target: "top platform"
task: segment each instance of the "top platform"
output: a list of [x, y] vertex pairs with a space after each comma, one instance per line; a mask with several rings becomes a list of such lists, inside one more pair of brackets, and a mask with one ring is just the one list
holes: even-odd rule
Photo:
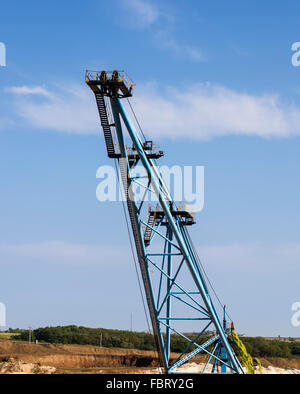
[[110, 71], [91, 71], [87, 70], [85, 79], [87, 84], [88, 84], [95, 94], [100, 93], [106, 96], [114, 98], [120, 98], [131, 97], [134, 89], [135, 88], [135, 84], [130, 78], [125, 71], [116, 71], [118, 70]]

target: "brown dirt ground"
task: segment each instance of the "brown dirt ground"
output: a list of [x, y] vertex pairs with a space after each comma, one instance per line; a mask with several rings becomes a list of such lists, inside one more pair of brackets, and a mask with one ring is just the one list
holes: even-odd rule
[[[53, 366], [60, 372], [101, 372], [116, 373], [120, 370], [120, 373], [129, 372], [133, 373], [135, 371], [157, 367], [158, 363], [157, 353], [149, 351], [145, 351], [126, 349], [113, 349], [90, 346], [51, 344], [30, 344], [25, 342], [9, 341], [0, 340], [0, 362], [5, 361], [11, 358], [29, 363], [39, 363], [42, 365]], [[173, 357], [177, 356], [173, 353]]]
[[[58, 373], [144, 373], [150, 370], [157, 371], [158, 364], [158, 356], [156, 352], [125, 349], [113, 349], [90, 346], [51, 344], [31, 344], [24, 342], [0, 340], [0, 362], [4, 362], [12, 358], [18, 361], [48, 366], [56, 368]], [[300, 357], [289, 359], [276, 358], [260, 359], [263, 366], [272, 366], [282, 368], [291, 368], [300, 369]], [[197, 356], [193, 361], [198, 362], [204, 362], [204, 357]], [[171, 358], [175, 360], [179, 356], [175, 353], [171, 353]]]

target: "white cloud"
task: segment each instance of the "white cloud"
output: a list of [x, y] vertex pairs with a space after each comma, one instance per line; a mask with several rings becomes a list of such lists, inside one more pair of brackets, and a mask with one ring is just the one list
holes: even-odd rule
[[[300, 107], [286, 104], [278, 95], [271, 94], [255, 95], [237, 92], [227, 88], [210, 84], [203, 84], [195, 82], [192, 87], [180, 89], [169, 88], [164, 91], [160, 90], [152, 84], [139, 85], [132, 100], [136, 112], [147, 135], [159, 139], [163, 138], [178, 139], [188, 138], [195, 140], [207, 139], [219, 136], [234, 135], [240, 135], [257, 136], [265, 138], [278, 137], [287, 137], [300, 134]], [[10, 92], [15, 94], [16, 102], [16, 110], [19, 116], [36, 128], [79, 134], [96, 134], [102, 132], [93, 93], [86, 86], [75, 85], [68, 88], [50, 91], [45, 88], [25, 86], [9, 88]], [[25, 94], [29, 97], [22, 99]]]
[[168, 50], [172, 52], [177, 56], [183, 58], [188, 58], [194, 61], [198, 62], [202, 62], [206, 61], [206, 57], [201, 49], [188, 45], [181, 43], [177, 40], [175, 38], [174, 34], [167, 30], [158, 30], [153, 37], [155, 45], [159, 48], [164, 50]]
[[181, 49], [185, 50], [187, 55], [188, 56], [192, 59], [196, 61], [201, 62], [206, 61], [206, 57], [201, 49], [195, 47], [185, 46], [186, 47], [181, 47]]
[[[117, 265], [124, 262], [124, 255], [126, 258], [126, 253], [124, 254], [124, 249], [121, 253], [121, 248], [117, 248], [116, 245], [99, 245], [77, 244], [60, 241], [47, 241], [47, 242], [24, 244], [0, 244], [0, 258], [1, 264], [22, 264], [26, 263], [41, 264], [67, 264], [84, 266], [95, 265], [102, 267], [107, 267], [112, 264]], [[130, 256], [129, 251], [128, 252], [128, 256]]]
[[122, 0], [123, 6], [125, 10], [130, 12], [134, 16], [133, 22], [135, 27], [139, 27], [144, 28], [148, 27], [152, 25], [160, 18], [161, 14], [157, 6], [156, 5], [145, 0]]
[[[75, 85], [62, 89], [52, 92], [39, 86], [35, 87], [26, 86], [18, 87], [13, 87], [5, 89], [16, 96], [16, 108], [18, 115], [27, 121], [33, 126], [37, 128], [77, 134], [95, 134], [99, 132], [99, 118], [97, 114], [95, 101], [92, 93], [86, 88], [79, 85]], [[26, 100], [19, 97], [24, 95], [29, 96]], [[44, 100], [37, 101], [39, 96], [43, 96]]]
[[35, 86], [31, 87], [27, 86], [22, 86], [18, 87], [11, 87], [6, 89], [7, 92], [17, 95], [37, 95], [47, 97], [52, 97], [52, 94], [45, 88], [41, 86]]
[[300, 107], [284, 104], [279, 96], [273, 94], [257, 95], [252, 95], [245, 93], [240, 93], [230, 89], [210, 84], [200, 84], [195, 82], [192, 87], [180, 90], [171, 88], [164, 94], [152, 86], [145, 86], [138, 90], [134, 98], [136, 112], [142, 121], [146, 134], [157, 137], [201, 139], [208, 139], [216, 136], [235, 135], [252, 135], [262, 137], [284, 137], [300, 134]]
[[182, 43], [176, 38], [175, 30], [176, 30], [175, 18], [170, 10], [167, 12], [163, 11], [162, 8], [152, 1], [146, 0], [122, 0], [123, 10], [125, 11], [126, 27], [131, 29], [146, 30], [150, 30], [152, 44], [156, 47], [165, 51], [171, 52], [178, 56], [190, 59], [197, 62], [202, 62], [206, 60], [206, 58], [201, 50], [193, 46]]

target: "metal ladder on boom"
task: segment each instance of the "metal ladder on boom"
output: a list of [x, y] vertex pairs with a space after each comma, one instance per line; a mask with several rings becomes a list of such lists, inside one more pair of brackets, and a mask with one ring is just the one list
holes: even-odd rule
[[[231, 328], [227, 326], [225, 315], [222, 324], [207, 285], [202, 266], [190, 237], [187, 227], [195, 224], [194, 214], [184, 208], [177, 207], [160, 173], [155, 160], [163, 156], [161, 149], [155, 149], [152, 141], [142, 141], [127, 114], [121, 99], [132, 97], [135, 85], [124, 71], [86, 71], [86, 83], [94, 93], [105, 139], [108, 157], [116, 159], [119, 167], [135, 244], [137, 257], [157, 348], [160, 356], [161, 365], [166, 373], [177, 373], [179, 368], [194, 357], [201, 354], [207, 358], [201, 373], [221, 373], [244, 374], [243, 369], [231, 345], [230, 336]], [[144, 187], [146, 193], [154, 193], [158, 202], [157, 207], [147, 209], [144, 199], [139, 200], [134, 186]], [[175, 361], [171, 356], [171, 349], [177, 338], [184, 342], [185, 346]], [[139, 162], [145, 173], [140, 176], [133, 174]], [[125, 137], [132, 143], [132, 148], [127, 148]], [[117, 135], [115, 141], [113, 135]]]

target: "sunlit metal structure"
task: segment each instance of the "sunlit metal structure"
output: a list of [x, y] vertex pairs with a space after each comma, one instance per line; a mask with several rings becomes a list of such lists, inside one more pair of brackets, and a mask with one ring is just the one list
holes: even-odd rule
[[[115, 71], [87, 71], [85, 80], [87, 84], [95, 94], [97, 106], [104, 134], [108, 157], [117, 160], [121, 180], [125, 193], [126, 201], [142, 279], [153, 330], [164, 373], [176, 373], [179, 367], [197, 355], [202, 353], [207, 355], [202, 373], [244, 373], [241, 365], [232, 348], [229, 337], [232, 328], [227, 325], [225, 315], [222, 324], [210, 295], [202, 267], [186, 227], [196, 224], [193, 213], [184, 207], [177, 207], [160, 173], [156, 160], [163, 156], [163, 152], [150, 141], [144, 141], [136, 130], [125, 109], [122, 99], [132, 97], [135, 85], [125, 72]], [[153, 206], [146, 206], [144, 199], [137, 200], [135, 192], [137, 186], [145, 188], [145, 196], [148, 192], [156, 194], [158, 203]], [[176, 341], [176, 335], [186, 340], [186, 348], [175, 361], [171, 356], [171, 341]], [[143, 176], [136, 176], [134, 170], [138, 163], [143, 166], [145, 172]], [[203, 342], [203, 336], [209, 331], [215, 333]], [[128, 148], [126, 143], [128, 137], [133, 146]], [[190, 336], [187, 332], [194, 332]]]

